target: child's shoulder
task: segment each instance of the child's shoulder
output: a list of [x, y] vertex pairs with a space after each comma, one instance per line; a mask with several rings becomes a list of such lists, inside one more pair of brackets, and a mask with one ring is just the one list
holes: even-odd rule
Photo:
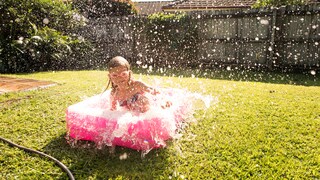
[[138, 80], [134, 80], [132, 83], [133, 86], [148, 86], [143, 82]]
[[142, 90], [146, 90], [150, 88], [150, 87], [143, 82], [141, 81], [134, 81], [133, 80], [132, 85], [135, 89]]

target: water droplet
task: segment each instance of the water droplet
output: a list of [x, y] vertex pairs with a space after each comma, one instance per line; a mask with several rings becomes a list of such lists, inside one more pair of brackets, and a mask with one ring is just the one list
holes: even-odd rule
[[49, 23], [49, 19], [48, 18], [44, 18], [43, 21], [44, 24], [48, 24]]
[[268, 25], [269, 23], [269, 21], [267, 20], [262, 19], [261, 21], [260, 19], [260, 23], [264, 25]]
[[153, 68], [152, 66], [149, 66], [148, 70], [151, 72], [152, 72]]
[[315, 70], [311, 70], [310, 73], [312, 75], [316, 75], [316, 71]]
[[85, 40], [84, 37], [80, 36], [78, 36], [78, 40], [82, 42]]
[[119, 156], [120, 161], [121, 160], [124, 160], [128, 158], [128, 157], [127, 153], [125, 153]]
[[33, 36], [30, 38], [38, 40], [42, 40], [43, 39], [39, 36]]
[[17, 41], [18, 44], [23, 44], [23, 40], [24, 38], [23, 37], [19, 37]]

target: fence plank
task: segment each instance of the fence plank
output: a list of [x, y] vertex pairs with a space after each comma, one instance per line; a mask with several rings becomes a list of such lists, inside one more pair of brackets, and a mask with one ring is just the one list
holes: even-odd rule
[[[103, 50], [107, 55], [101, 57], [111, 57], [115, 55], [122, 55], [130, 59], [134, 62], [138, 61], [142, 63], [157, 66], [161, 64], [168, 66], [175, 65], [180, 66], [188, 65], [197, 66], [200, 64], [206, 64], [212, 66], [224, 64], [253, 65], [272, 67], [288, 66], [302, 68], [319, 68], [320, 62], [319, 54], [320, 34], [320, 5], [314, 6], [298, 7], [294, 6], [271, 10], [272, 9], [238, 11], [232, 10], [208, 12], [194, 13], [188, 14], [190, 21], [178, 22], [164, 28], [171, 32], [171, 36], [166, 39], [168, 45], [164, 45], [158, 38], [150, 39], [147, 31], [157, 31], [145, 28], [147, 21], [145, 17], [121, 17], [92, 20], [85, 31], [92, 41], [98, 44], [98, 51]], [[198, 29], [192, 38], [197, 39], [187, 46], [182, 47], [178, 44], [187, 41], [185, 35], [190, 33], [191, 27]]]

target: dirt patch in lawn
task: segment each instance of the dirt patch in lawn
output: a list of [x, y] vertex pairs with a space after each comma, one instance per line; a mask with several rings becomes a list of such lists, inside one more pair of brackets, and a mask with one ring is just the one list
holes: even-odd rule
[[23, 91], [33, 90], [35, 89], [44, 88], [56, 85], [56, 83], [55, 82], [45, 81], [36, 80], [32, 79], [28, 79], [16, 78], [10, 77], [0, 76], [0, 94], [8, 92]]

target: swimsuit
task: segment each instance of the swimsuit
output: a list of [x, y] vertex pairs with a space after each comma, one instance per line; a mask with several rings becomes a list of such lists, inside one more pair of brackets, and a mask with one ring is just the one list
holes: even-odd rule
[[126, 100], [120, 101], [119, 100], [119, 105], [122, 106], [126, 106], [127, 107], [131, 105], [132, 103], [136, 102], [141, 94], [139, 93], [137, 93], [130, 98]]

